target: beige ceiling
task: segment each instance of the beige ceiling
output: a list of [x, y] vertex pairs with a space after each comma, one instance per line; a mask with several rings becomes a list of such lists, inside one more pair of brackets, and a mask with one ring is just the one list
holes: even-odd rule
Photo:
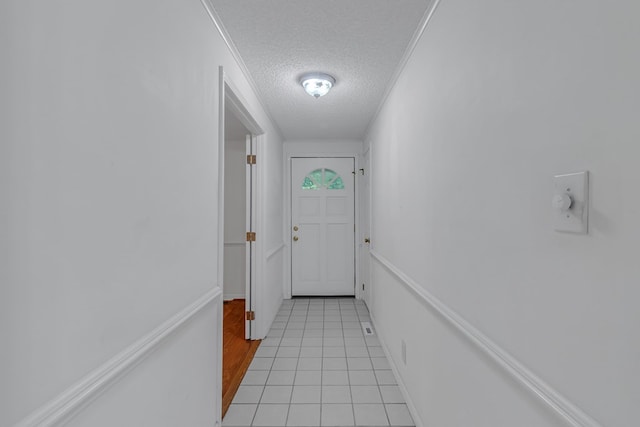
[[[268, 110], [287, 140], [304, 139], [362, 139], [368, 125], [380, 104], [391, 79], [414, 35], [420, 26], [431, 0], [327, 0], [320, 1], [298, 0], [210, 0], [245, 64]], [[314, 71], [327, 72], [338, 80], [333, 90], [326, 96], [316, 99], [306, 94], [298, 82], [301, 74]]]

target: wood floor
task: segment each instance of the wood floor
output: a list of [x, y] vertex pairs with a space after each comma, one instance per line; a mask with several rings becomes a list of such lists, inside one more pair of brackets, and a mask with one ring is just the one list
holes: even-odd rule
[[259, 339], [257, 341], [245, 340], [245, 300], [236, 299], [231, 301], [224, 301], [223, 334], [223, 366], [222, 389], [222, 415], [224, 417], [247, 370], [260, 343]]

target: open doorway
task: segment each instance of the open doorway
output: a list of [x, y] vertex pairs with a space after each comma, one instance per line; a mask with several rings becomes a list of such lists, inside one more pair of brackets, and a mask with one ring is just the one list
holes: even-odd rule
[[236, 300], [246, 300], [247, 262], [251, 261], [247, 259], [246, 236], [247, 196], [245, 140], [250, 133], [227, 106], [225, 113], [225, 153], [224, 162], [225, 166], [224, 175], [224, 246], [223, 295], [225, 301]]
[[245, 374], [259, 344], [255, 323], [256, 309], [258, 299], [256, 269], [259, 250], [256, 244], [257, 212], [257, 170], [256, 161], [257, 138], [262, 132], [247, 110], [221, 69], [220, 141], [219, 173], [221, 202], [219, 233], [222, 237], [218, 262], [219, 276], [224, 298], [222, 322], [223, 327], [222, 354], [222, 417], [229, 406]]
[[251, 267], [252, 263], [250, 242], [246, 240], [247, 222], [251, 222], [251, 171], [247, 171], [247, 139], [251, 144], [251, 134], [226, 104], [225, 108], [224, 145], [224, 221], [223, 320], [223, 365], [222, 388], [223, 416], [230, 404], [258, 345], [258, 341], [252, 341], [246, 318], [247, 306], [251, 307]]

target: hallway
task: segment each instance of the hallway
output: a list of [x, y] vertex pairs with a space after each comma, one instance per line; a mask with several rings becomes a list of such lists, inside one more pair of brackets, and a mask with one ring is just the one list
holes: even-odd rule
[[[246, 298], [250, 337], [262, 341], [245, 378], [237, 377], [238, 394], [227, 398], [226, 426], [348, 425], [438, 427], [624, 427], [640, 425], [640, 296], [639, 227], [640, 91], [640, 1], [357, 0], [316, 3], [308, 0], [140, 0], [111, 2], [8, 0], [0, 2], [0, 48], [5, 72], [0, 80], [0, 356], [0, 426], [6, 427], [219, 427], [223, 426], [224, 340], [224, 300]], [[358, 298], [298, 298], [300, 278], [320, 286], [339, 280], [341, 292]], [[327, 164], [297, 169], [298, 159], [350, 159], [351, 169], [338, 173]], [[375, 336], [364, 336], [360, 321], [375, 320]], [[316, 89], [332, 90], [319, 98], [308, 91], [317, 72]]]
[[369, 312], [363, 301], [350, 298], [298, 298], [284, 301], [267, 336], [258, 350], [223, 422], [225, 426], [415, 426], [379, 341], [375, 335], [364, 335], [361, 322], [370, 322]]

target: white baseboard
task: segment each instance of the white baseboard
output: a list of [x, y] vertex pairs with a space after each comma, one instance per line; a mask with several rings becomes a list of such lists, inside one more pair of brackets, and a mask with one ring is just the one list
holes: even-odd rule
[[[400, 389], [416, 427], [424, 427], [424, 424], [418, 414], [417, 408], [413, 402], [406, 386], [400, 374], [394, 359], [392, 357], [386, 342], [383, 340], [381, 335], [377, 333], [378, 340], [380, 341], [383, 351], [385, 355]], [[375, 331], [379, 331], [378, 325], [372, 312], [370, 310], [370, 315]]]
[[[372, 249], [370, 253], [373, 259], [385, 268], [416, 296], [430, 307], [455, 328], [469, 341], [491, 358], [495, 363], [522, 385], [536, 398], [540, 400], [570, 426], [575, 427], [603, 427], [599, 423], [534, 374], [520, 362], [469, 323], [458, 314], [404, 273], [383, 256]], [[396, 375], [398, 370], [394, 365], [387, 348], [383, 346]], [[405, 386], [401, 385], [404, 394], [408, 397]], [[410, 408], [412, 415], [416, 414], [415, 407]], [[372, 314], [372, 320], [376, 321]]]
[[245, 294], [224, 294], [223, 298], [225, 302], [226, 301], [230, 301], [236, 299], [246, 299]]
[[104, 391], [124, 376], [167, 339], [172, 334], [208, 305], [221, 296], [221, 288], [217, 287], [212, 289], [133, 344], [99, 367], [65, 391], [18, 423], [13, 427], [46, 427], [60, 425], [71, 418], [96, 398]]

